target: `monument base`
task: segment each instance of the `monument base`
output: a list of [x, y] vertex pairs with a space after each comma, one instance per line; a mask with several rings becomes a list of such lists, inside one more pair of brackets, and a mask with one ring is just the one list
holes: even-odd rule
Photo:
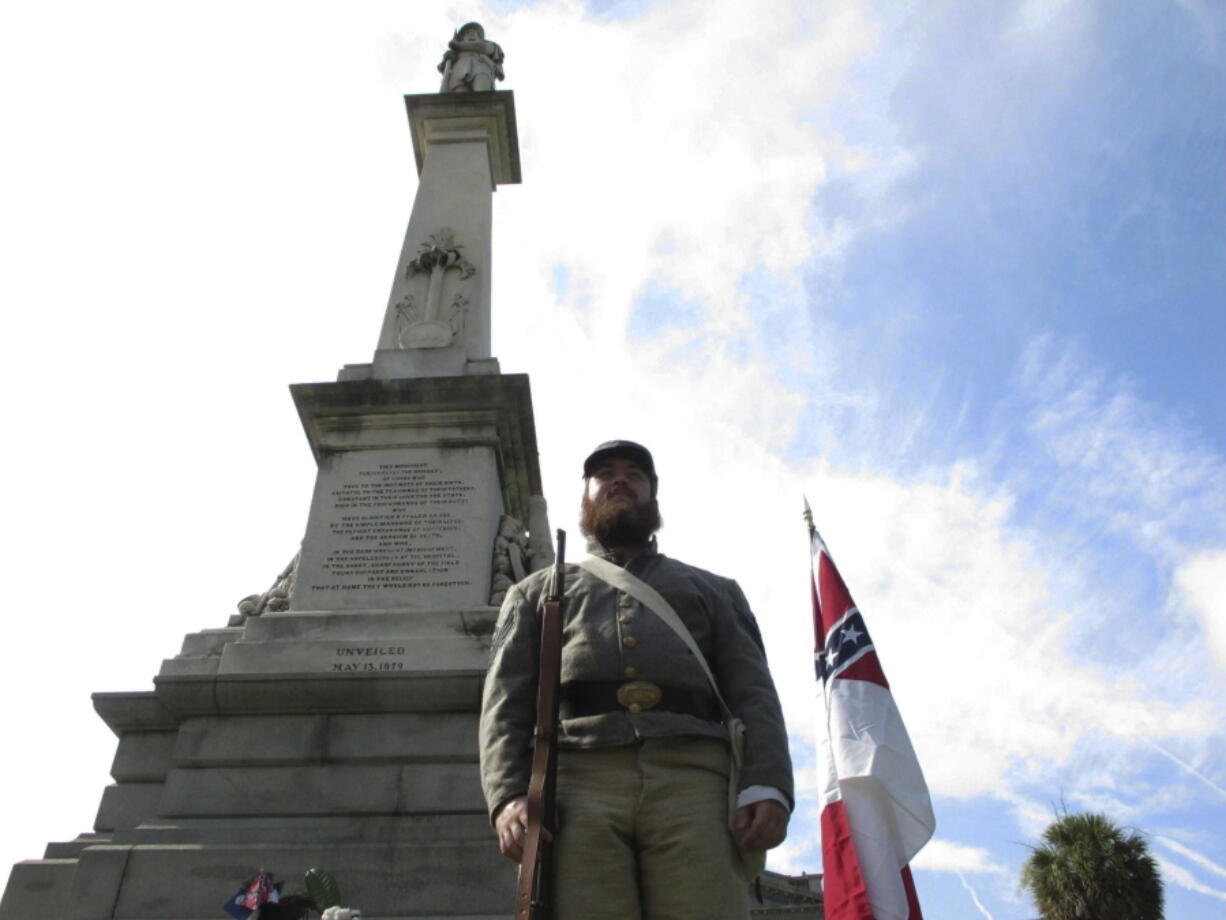
[[499, 855], [481, 794], [477, 749], [478, 710], [497, 609], [489, 604], [496, 546], [515, 538], [499, 532], [503, 512], [527, 522], [541, 489], [527, 376], [493, 374], [401, 380], [357, 379], [291, 388], [320, 472], [300, 558], [278, 578], [278, 608], [269, 608], [270, 590], [229, 625], [188, 635], [179, 655], [164, 662], [151, 691], [94, 694], [95, 708], [120, 741], [92, 832], [47, 847], [45, 858], [15, 865], [0, 907], [0, 920], [46, 917], [85, 920], [213, 920], [246, 878], [264, 869], [297, 891], [308, 868], [324, 868], [336, 878], [345, 902], [372, 918], [507, 918], [512, 912], [515, 866]]
[[[459, 611], [268, 614], [236, 627], [187, 636], [184, 655], [165, 663], [152, 691], [94, 694], [95, 708], [120, 739], [112, 770], [115, 783], [105, 789], [93, 831], [72, 841], [49, 844], [44, 858], [15, 865], [0, 908], [0, 918], [55, 917], [70, 920], [210, 920], [246, 878], [263, 869], [297, 890], [307, 868], [324, 868], [338, 880], [345, 902], [376, 918], [506, 918], [511, 912], [515, 867], [498, 854], [481, 795], [476, 751], [477, 712], [494, 608]], [[311, 670], [343, 648], [435, 648], [446, 639], [453, 655], [400, 672]], [[290, 662], [300, 670], [274, 670]]]

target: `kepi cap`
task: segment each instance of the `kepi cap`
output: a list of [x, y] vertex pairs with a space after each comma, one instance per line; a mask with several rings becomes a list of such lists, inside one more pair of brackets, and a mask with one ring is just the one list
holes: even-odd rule
[[658, 481], [653, 459], [649, 449], [636, 442], [618, 439], [604, 442], [597, 446], [584, 461], [583, 474], [585, 478], [590, 477], [599, 463], [608, 458], [621, 457], [633, 461], [647, 473], [652, 485], [652, 493], [654, 497]]

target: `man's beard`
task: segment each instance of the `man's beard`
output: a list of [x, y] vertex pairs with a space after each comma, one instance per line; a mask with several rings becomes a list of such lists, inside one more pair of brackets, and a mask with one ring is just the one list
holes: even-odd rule
[[654, 498], [643, 504], [636, 504], [630, 496], [619, 496], [596, 503], [586, 494], [582, 497], [580, 524], [582, 533], [606, 547], [635, 547], [645, 545], [662, 524], [657, 502]]

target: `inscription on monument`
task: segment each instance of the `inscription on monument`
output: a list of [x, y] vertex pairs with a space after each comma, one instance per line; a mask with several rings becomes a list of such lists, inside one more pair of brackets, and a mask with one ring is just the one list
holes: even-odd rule
[[341, 452], [327, 458], [321, 466], [290, 610], [422, 609], [486, 605], [489, 597], [490, 549], [503, 508], [495, 459], [490, 448], [444, 448], [425, 446], [415, 448]]
[[380, 463], [376, 468], [359, 471], [356, 481], [342, 483], [331, 490], [333, 514], [329, 526], [331, 548], [321, 566], [327, 583], [311, 585], [311, 591], [386, 590], [463, 587], [474, 584], [470, 574], [463, 572], [458, 537], [463, 528], [462, 513], [477, 487], [447, 475], [437, 464], [422, 462]]
[[336, 672], [377, 671], [405, 671], [404, 661], [394, 660], [405, 656], [406, 646], [365, 646], [361, 647], [343, 646], [335, 649], [335, 655], [338, 660], [333, 662], [331, 670]]

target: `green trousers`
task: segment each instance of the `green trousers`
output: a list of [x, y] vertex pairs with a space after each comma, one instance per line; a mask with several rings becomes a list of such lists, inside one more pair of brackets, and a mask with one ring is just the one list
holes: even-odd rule
[[649, 739], [631, 746], [559, 751], [558, 767], [559, 830], [554, 849], [554, 894], [557, 920], [747, 920], [749, 888], [740, 871], [740, 857], [728, 827], [728, 747], [722, 740], [694, 737]]

